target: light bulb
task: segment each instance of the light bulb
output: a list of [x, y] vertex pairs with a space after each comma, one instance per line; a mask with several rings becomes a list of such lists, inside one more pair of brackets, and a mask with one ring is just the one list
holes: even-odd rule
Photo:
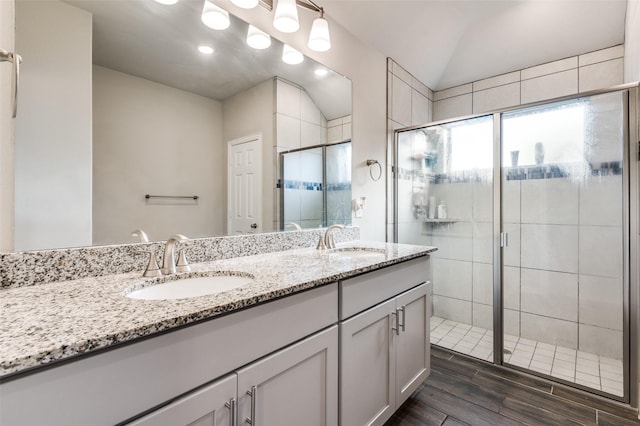
[[271, 40], [270, 36], [266, 33], [260, 30], [252, 25], [249, 25], [248, 29], [246, 43], [251, 47], [255, 49], [264, 49], [268, 48], [271, 44]]
[[213, 29], [219, 30], [223, 30], [229, 27], [230, 24], [230, 20], [228, 12], [214, 4], [208, 1], [205, 1], [203, 10], [201, 18], [203, 23], [207, 26]]
[[286, 44], [283, 47], [282, 61], [286, 63], [291, 65], [295, 65], [300, 63], [305, 59], [302, 53]]
[[203, 54], [209, 55], [213, 54], [214, 50], [212, 47], [205, 45], [200, 45], [199, 47], [198, 45], [198, 50]]
[[322, 52], [329, 50], [331, 47], [330, 35], [329, 33], [328, 22], [323, 17], [319, 17], [313, 21], [308, 43], [308, 47], [313, 51]]
[[251, 9], [255, 8], [258, 4], [260, 0], [231, 0], [232, 3], [237, 6], [241, 8], [247, 9]]
[[176, 4], [178, 0], [154, 0], [157, 2], [161, 4], [167, 5], [171, 5]]
[[296, 32], [299, 28], [299, 24], [297, 11], [296, 0], [278, 0], [273, 22], [274, 27], [278, 30], [285, 33], [291, 33]]

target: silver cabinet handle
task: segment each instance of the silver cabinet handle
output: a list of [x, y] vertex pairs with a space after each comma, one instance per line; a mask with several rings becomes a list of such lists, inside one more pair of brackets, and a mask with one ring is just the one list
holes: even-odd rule
[[392, 325], [392, 331], [394, 331], [396, 335], [400, 335], [399, 309], [396, 308], [395, 310], [396, 311], [391, 313], [395, 320], [395, 326]]
[[230, 411], [230, 420], [229, 425], [232, 426], [236, 426], [237, 408], [236, 399], [231, 397], [230, 401], [225, 403], [225, 407], [227, 407]]
[[247, 391], [246, 390], [246, 394], [250, 396], [251, 400], [250, 417], [245, 419], [245, 422], [251, 425], [255, 426], [256, 424], [256, 413], [257, 391], [257, 385], [256, 387], [255, 385], [251, 387], [251, 390]]
[[402, 323], [399, 323], [399, 327], [403, 333], [405, 331], [406, 315], [406, 305], [403, 305], [399, 310], [402, 314]]
[[19, 79], [20, 63], [22, 59], [21, 56], [15, 53], [9, 52], [3, 49], [0, 49], [0, 62], [12, 62], [13, 64], [12, 83], [13, 101], [12, 118], [16, 118], [17, 114], [18, 90], [19, 83]]

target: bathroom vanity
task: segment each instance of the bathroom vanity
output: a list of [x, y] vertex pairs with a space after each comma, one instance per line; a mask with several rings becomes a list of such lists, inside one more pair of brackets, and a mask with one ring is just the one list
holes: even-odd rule
[[353, 241], [333, 250], [298, 249], [195, 264], [189, 277], [232, 272], [250, 274], [252, 282], [239, 288], [202, 297], [173, 300], [137, 300], [125, 296], [131, 290], [156, 282], [141, 278], [139, 272], [2, 290], [3, 319], [19, 317], [0, 332], [2, 377], [0, 385], [0, 423], [4, 426], [23, 424], [67, 425], [72, 424], [195, 425], [382, 425], [429, 374], [429, 321], [431, 305], [429, 253], [436, 249], [429, 247]]

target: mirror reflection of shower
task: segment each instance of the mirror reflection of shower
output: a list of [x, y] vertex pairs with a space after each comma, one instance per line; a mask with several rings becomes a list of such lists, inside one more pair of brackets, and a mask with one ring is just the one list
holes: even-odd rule
[[351, 189], [351, 141], [335, 144], [318, 146], [284, 152], [280, 154], [281, 176], [279, 180], [279, 186], [281, 190], [280, 229], [292, 230], [290, 223], [299, 225], [303, 229], [324, 227], [334, 224], [341, 224], [350, 225], [352, 212]]

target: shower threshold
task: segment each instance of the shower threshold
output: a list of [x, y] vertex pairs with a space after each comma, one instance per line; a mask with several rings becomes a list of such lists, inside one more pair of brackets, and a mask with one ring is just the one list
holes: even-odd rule
[[[623, 364], [621, 360], [611, 358], [511, 335], [504, 334], [504, 363], [523, 368], [618, 396], [623, 396]], [[431, 343], [438, 346], [452, 350], [487, 361], [493, 362], [493, 331], [459, 322], [432, 316], [431, 321]]]

